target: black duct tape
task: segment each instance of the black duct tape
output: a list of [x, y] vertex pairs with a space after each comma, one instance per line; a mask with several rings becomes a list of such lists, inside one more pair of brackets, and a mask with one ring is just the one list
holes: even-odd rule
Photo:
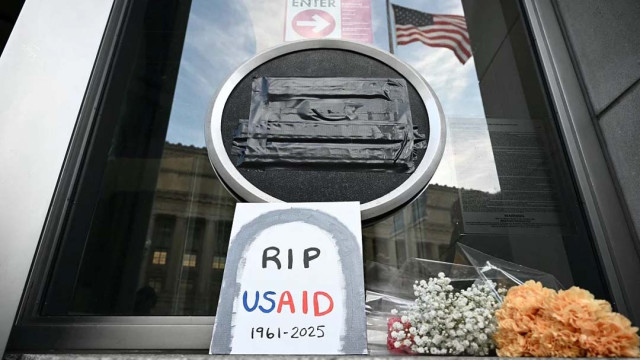
[[251, 166], [262, 169], [286, 168], [303, 169], [322, 169], [358, 171], [414, 172], [415, 166], [416, 150], [426, 147], [425, 137], [413, 128], [406, 81], [402, 79], [391, 79], [343, 77], [260, 77], [254, 79], [252, 85], [252, 98], [249, 120], [241, 120], [234, 138], [234, 152], [238, 157], [238, 166]]
[[[267, 61], [256, 67], [242, 78], [228, 96], [222, 112], [220, 129], [224, 148], [229, 158], [240, 174], [254, 186], [272, 197], [288, 202], [358, 201], [364, 204], [384, 196], [404, 183], [411, 175], [407, 167], [399, 169], [387, 159], [392, 154], [397, 155], [396, 143], [383, 141], [385, 136], [394, 139], [399, 134], [409, 134], [415, 138], [411, 159], [414, 169], [424, 158], [426, 142], [421, 138], [429, 138], [429, 120], [425, 106], [416, 89], [398, 72], [383, 62], [368, 56], [348, 50], [319, 48], [296, 51], [282, 55]], [[326, 88], [315, 89], [314, 99], [301, 99], [308, 101], [301, 111], [311, 118], [314, 113], [317, 119], [305, 121], [304, 125], [297, 126], [294, 134], [288, 133], [286, 125], [272, 126], [268, 123], [260, 123], [261, 129], [250, 129], [251, 119], [257, 116], [252, 112], [254, 83], [275, 78], [302, 80], [308, 87], [309, 78], [347, 78], [354, 80], [343, 91], [353, 94], [353, 87], [359, 80], [374, 81], [396, 81], [404, 83], [409, 106], [404, 115], [410, 117], [410, 121], [384, 121], [361, 128], [360, 123], [347, 129], [334, 126], [353, 114], [334, 113], [330, 102], [315, 107], [313, 101], [326, 98], [319, 92], [330, 90]], [[320, 144], [324, 144], [323, 137], [331, 137], [332, 144], [347, 145], [364, 140], [364, 145], [376, 148], [362, 159], [370, 161], [374, 155], [381, 158], [372, 164], [354, 156], [343, 165], [336, 158], [329, 162], [313, 162], [310, 156], [303, 157], [307, 166], [297, 167], [276, 162], [265, 167], [265, 157], [257, 162], [258, 166], [250, 166], [258, 160], [248, 157], [256, 150], [244, 151], [244, 159], [239, 148], [248, 146], [249, 139], [254, 137], [256, 131], [272, 139], [284, 139], [286, 144], [303, 143], [304, 136], [310, 136]], [[276, 99], [290, 95], [291, 80], [287, 80], [259, 95]], [[268, 141], [258, 149], [271, 153], [279, 151], [278, 145]], [[380, 88], [366, 92], [367, 96], [380, 96]], [[313, 125], [320, 125], [324, 127], [321, 132], [313, 130]], [[310, 147], [303, 147], [295, 151], [306, 152]], [[304, 112], [314, 107], [317, 112]], [[339, 119], [326, 120], [334, 116]], [[295, 149], [286, 149], [291, 153]]]

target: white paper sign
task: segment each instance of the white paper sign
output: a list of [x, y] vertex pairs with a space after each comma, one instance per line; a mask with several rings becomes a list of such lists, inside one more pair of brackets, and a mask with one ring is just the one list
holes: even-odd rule
[[237, 204], [231, 234], [222, 287], [210, 350], [211, 354], [366, 354], [366, 324], [364, 301], [360, 206], [357, 202], [340, 203], [260, 204]]
[[322, 38], [330, 38], [343, 39], [367, 43], [373, 43], [373, 34], [371, 0], [286, 0], [287, 4], [285, 20], [285, 41]]

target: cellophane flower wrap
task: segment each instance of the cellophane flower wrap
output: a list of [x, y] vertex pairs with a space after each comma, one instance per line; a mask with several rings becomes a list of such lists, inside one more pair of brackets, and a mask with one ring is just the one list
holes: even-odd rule
[[502, 260], [463, 245], [459, 244], [454, 258], [461, 264], [414, 258], [408, 259], [400, 268], [378, 263], [366, 263], [369, 352], [374, 355], [393, 354], [403, 355], [412, 354], [437, 355], [488, 355], [493, 353], [495, 348], [494, 336], [498, 328], [495, 312], [499, 308], [508, 289], [521, 284], [527, 280], [535, 280], [552, 289], [561, 289], [561, 284], [551, 275]]

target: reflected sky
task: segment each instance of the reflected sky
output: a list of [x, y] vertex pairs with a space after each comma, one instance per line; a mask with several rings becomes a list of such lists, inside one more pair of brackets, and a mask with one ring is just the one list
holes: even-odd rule
[[[244, 0], [240, 1], [213, 0], [193, 0], [186, 35], [167, 135], [167, 142], [204, 147], [204, 124], [217, 89], [235, 68], [258, 52], [283, 42], [284, 34], [285, 1]], [[476, 123], [484, 116], [484, 112], [473, 57], [463, 66], [449, 49], [430, 47], [417, 42], [395, 48], [394, 52], [398, 57], [411, 65], [424, 76], [436, 93], [448, 118], [474, 118]], [[481, 128], [476, 134], [478, 138], [466, 137], [464, 146], [456, 146], [454, 139], [449, 139], [445, 157], [432, 182], [450, 186], [460, 186], [456, 172], [456, 158], [469, 158], [482, 147], [482, 153], [492, 154], [485, 122], [485, 132]], [[460, 0], [394, 0], [395, 4], [430, 13], [464, 15]], [[389, 40], [385, 0], [372, 0], [374, 46], [389, 51]], [[491, 155], [488, 170], [476, 180], [465, 179], [463, 187], [486, 191], [496, 192], [497, 176]]]

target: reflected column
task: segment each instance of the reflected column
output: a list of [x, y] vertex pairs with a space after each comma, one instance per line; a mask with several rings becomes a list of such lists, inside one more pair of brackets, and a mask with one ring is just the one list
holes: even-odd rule
[[198, 265], [198, 275], [196, 287], [196, 303], [194, 309], [194, 315], [209, 315], [213, 312], [210, 311], [211, 293], [209, 288], [215, 247], [215, 243], [218, 239], [215, 238], [216, 228], [216, 222], [211, 219], [206, 219], [205, 229], [201, 254], [201, 260]]
[[169, 315], [174, 315], [175, 307], [173, 306], [178, 301], [179, 291], [179, 284], [181, 273], [183, 258], [184, 246], [186, 238], [187, 226], [187, 218], [179, 216], [177, 216], [167, 262], [167, 269], [166, 288], [170, 291], [168, 300], [169, 304], [168, 309], [172, 309]]

